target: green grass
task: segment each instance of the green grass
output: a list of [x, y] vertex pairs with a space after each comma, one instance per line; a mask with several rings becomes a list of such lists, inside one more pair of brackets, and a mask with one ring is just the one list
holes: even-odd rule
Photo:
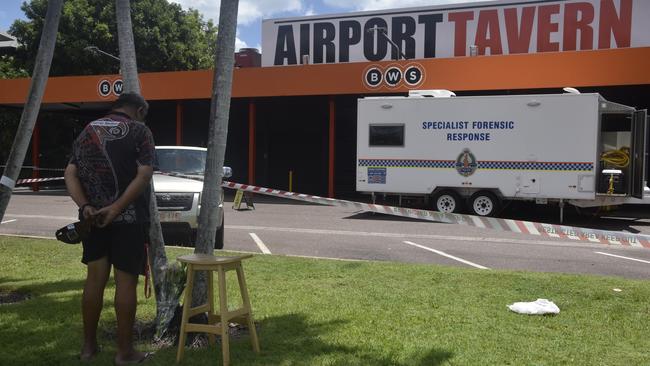
[[[626, 365], [650, 365], [650, 287], [648, 282], [608, 277], [462, 269], [429, 265], [322, 260], [260, 255], [246, 261], [244, 265], [260, 337], [262, 353], [256, 356], [251, 350], [248, 336], [230, 342], [233, 365]], [[61, 244], [55, 241], [0, 237], [0, 291], [13, 290], [32, 293], [32, 298], [21, 303], [0, 305], [0, 365], [75, 364], [81, 341], [80, 299], [85, 268], [79, 261], [82, 247]], [[516, 301], [530, 301], [547, 297], [561, 308], [558, 316], [526, 316], [510, 312], [505, 306]], [[220, 364], [221, 356], [218, 346], [206, 349], [187, 350], [182, 364]], [[114, 328], [115, 317], [112, 307], [113, 286], [112, 281], [105, 297], [105, 308], [100, 325], [103, 333]], [[146, 321], [155, 317], [155, 300], [144, 300], [139, 289], [138, 319]], [[160, 349], [148, 365], [172, 365], [175, 361], [175, 348]], [[104, 348], [96, 363], [110, 366], [115, 349], [112, 340], [99, 339]], [[174, 258], [189, 251], [168, 248], [168, 257]]]

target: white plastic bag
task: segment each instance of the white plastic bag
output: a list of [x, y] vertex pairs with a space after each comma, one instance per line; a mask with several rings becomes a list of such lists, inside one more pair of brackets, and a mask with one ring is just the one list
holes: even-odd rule
[[560, 311], [559, 307], [551, 301], [544, 299], [538, 299], [533, 302], [518, 302], [508, 305], [508, 307], [511, 311], [522, 314], [540, 315], [545, 314], [558, 314]]

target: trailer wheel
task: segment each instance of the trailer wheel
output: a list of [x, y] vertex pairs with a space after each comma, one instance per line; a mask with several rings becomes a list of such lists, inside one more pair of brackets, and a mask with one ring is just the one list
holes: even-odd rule
[[454, 192], [449, 190], [445, 190], [435, 195], [434, 202], [434, 210], [444, 213], [455, 213], [460, 211], [461, 209], [462, 202], [459, 196]]
[[480, 216], [494, 216], [498, 211], [500, 206], [500, 202], [498, 198], [492, 193], [487, 191], [480, 191], [471, 196], [469, 203], [471, 208], [471, 212], [475, 215]]

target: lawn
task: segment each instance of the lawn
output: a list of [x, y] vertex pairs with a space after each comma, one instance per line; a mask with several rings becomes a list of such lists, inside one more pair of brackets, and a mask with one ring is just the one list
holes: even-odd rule
[[[650, 282], [609, 277], [466, 269], [429, 265], [324, 260], [258, 255], [244, 264], [263, 353], [254, 355], [247, 336], [231, 342], [232, 365], [617, 365], [650, 365]], [[15, 291], [30, 294], [30, 298], [20, 303], [0, 305], [0, 365], [75, 365], [81, 338], [80, 300], [85, 268], [79, 261], [82, 247], [61, 244], [55, 241], [0, 236], [0, 292]], [[115, 349], [113, 341], [105, 338], [114, 327], [115, 317], [112, 307], [113, 285], [111, 281], [105, 300], [105, 309], [100, 325], [103, 349], [95, 364], [110, 366]], [[553, 316], [526, 316], [510, 312], [505, 305], [518, 301], [532, 301], [538, 298], [549, 298], [561, 308], [561, 314]], [[182, 364], [221, 364], [220, 347], [187, 350]], [[159, 349], [149, 365], [170, 365], [174, 363], [176, 348]], [[139, 320], [151, 321], [155, 313], [155, 300], [142, 298], [140, 289]], [[168, 248], [168, 257], [174, 258], [189, 251]], [[150, 344], [141, 344], [142, 349], [150, 348]]]

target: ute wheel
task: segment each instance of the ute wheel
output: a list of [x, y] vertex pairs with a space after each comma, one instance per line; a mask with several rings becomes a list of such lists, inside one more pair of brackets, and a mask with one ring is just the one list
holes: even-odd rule
[[493, 193], [486, 191], [479, 191], [470, 197], [469, 204], [472, 214], [479, 216], [494, 216], [499, 210], [500, 206], [500, 202], [498, 198]]
[[445, 190], [435, 195], [433, 208], [437, 211], [444, 213], [455, 213], [461, 211], [462, 202], [458, 194], [453, 191], [449, 190]]

